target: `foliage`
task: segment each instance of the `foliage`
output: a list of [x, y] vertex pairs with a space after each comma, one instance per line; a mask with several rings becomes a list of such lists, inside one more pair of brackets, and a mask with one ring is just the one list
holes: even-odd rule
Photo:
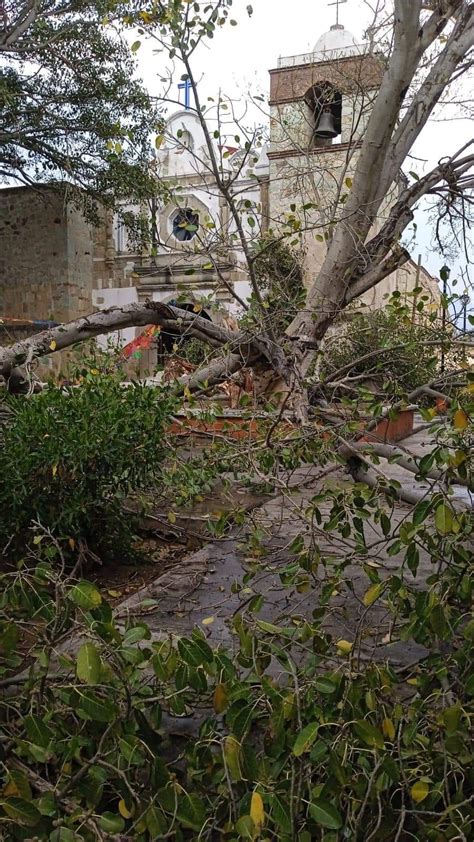
[[[33, 554], [2, 576], [0, 648], [8, 697], [0, 719], [3, 787], [0, 812], [7, 839], [98, 840], [115, 834], [145, 842], [159, 838], [215, 840], [269, 839], [335, 842], [348, 838], [364, 842], [409, 837], [423, 841], [468, 838], [474, 816], [468, 770], [473, 758], [467, 735], [474, 691], [471, 665], [474, 639], [469, 613], [472, 599], [468, 545], [473, 532], [470, 515], [457, 512], [444, 492], [422, 501], [398, 525], [390, 501], [396, 494], [395, 483], [383, 496], [361, 484], [319, 493], [302, 516], [301, 534], [291, 543], [291, 559], [275, 572], [282, 588], [312, 589], [313, 616], [284, 617], [276, 624], [264, 619], [269, 568], [255, 541], [243, 581], [234, 583], [234, 592], [242, 592], [242, 605], [232, 618], [236, 651], [210, 648], [203, 628], [178, 638], [156, 639], [142, 617], [119, 620], [94, 584], [60, 576], [61, 546], [41, 530]], [[392, 617], [392, 638], [425, 646], [426, 657], [404, 671], [395, 670], [381, 658], [364, 663], [362, 625], [348, 641], [332, 634], [328, 621], [351, 581], [346, 572], [356, 561], [367, 577], [361, 600], [369, 626], [377, 622], [379, 606]], [[454, 404], [447, 429], [439, 428], [439, 446], [431, 460], [451, 475], [468, 478], [472, 396], [464, 411]], [[389, 556], [401, 561], [388, 570], [373, 562], [372, 525], [381, 524]], [[20, 680], [7, 678], [29, 633], [35, 635], [31, 664]], [[198, 734], [188, 736], [178, 728], [181, 716], [205, 712]], [[423, 548], [433, 561], [433, 572], [426, 581], [417, 576], [418, 555]], [[336, 544], [343, 538], [343, 552], [326, 555], [319, 548], [320, 529]], [[76, 644], [60, 648], [59, 642], [75, 624]]]
[[13, 420], [6, 426], [0, 451], [0, 473], [3, 478], [0, 493], [0, 543], [3, 548], [8, 541], [10, 553], [21, 548], [28, 539], [30, 529], [38, 522], [61, 539], [81, 540], [91, 550], [100, 554], [112, 550], [127, 553], [133, 534], [133, 520], [123, 518], [122, 508], [125, 499], [159, 477], [166, 449], [165, 426], [174, 405], [174, 397], [135, 383], [125, 387], [118, 376], [102, 375], [97, 368], [84, 370], [81, 387], [50, 388], [29, 400], [10, 398], [10, 406], [14, 408]]
[[[149, 173], [149, 133], [159, 118], [150, 98], [140, 83], [134, 80], [135, 62], [129, 48], [113, 24], [119, 23], [129, 3], [112, 3], [107, 0], [41, 0], [30, 10], [30, 4], [7, 1], [2, 4], [4, 31], [0, 33], [0, 105], [2, 112], [2, 130], [0, 134], [0, 174], [5, 179], [15, 178], [28, 185], [33, 180], [51, 183], [68, 182], [68, 198], [86, 204], [86, 209], [92, 213], [94, 207], [76, 187], [83, 188], [104, 203], [125, 196], [127, 200], [149, 194], [152, 184]], [[16, 27], [15, 23], [24, 19], [28, 25]]]
[[176, 338], [173, 353], [175, 353], [181, 358], [194, 365], [199, 366], [209, 357], [209, 347], [206, 343], [199, 339], [194, 337], [189, 338], [185, 336], [181, 338], [179, 337]]
[[[400, 292], [393, 295], [384, 309], [356, 311], [348, 315], [346, 324], [337, 326], [337, 332], [328, 339], [322, 363], [322, 372], [324, 377], [352, 363], [349, 374], [360, 383], [363, 378], [375, 385], [388, 398], [394, 398], [433, 381], [440, 372], [440, 351], [444, 340], [454, 362], [457, 356], [452, 349], [452, 337], [447, 331], [443, 332], [437, 313], [425, 314], [426, 301], [415, 292], [402, 299]], [[379, 349], [386, 352], [363, 359], [365, 355], [371, 354]]]
[[[255, 273], [265, 310], [265, 327], [278, 335], [284, 331], [304, 302], [305, 294], [300, 256], [284, 240], [276, 238], [269, 234], [260, 239], [255, 250]], [[249, 311], [241, 322], [247, 327], [254, 327], [261, 319], [261, 310], [252, 297]]]

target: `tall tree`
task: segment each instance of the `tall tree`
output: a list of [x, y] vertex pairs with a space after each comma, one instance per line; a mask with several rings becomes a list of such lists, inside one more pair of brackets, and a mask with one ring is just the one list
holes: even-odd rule
[[66, 180], [104, 201], [148, 189], [149, 133], [158, 119], [155, 106], [140, 82], [134, 78], [135, 61], [116, 24], [120, 23], [129, 5], [103, 0], [1, 0], [0, 10], [0, 181], [11, 183], [61, 182]]

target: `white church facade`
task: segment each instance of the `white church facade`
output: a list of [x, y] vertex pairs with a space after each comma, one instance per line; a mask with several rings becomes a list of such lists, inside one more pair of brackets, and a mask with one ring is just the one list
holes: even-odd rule
[[[237, 173], [232, 187], [240, 208], [251, 207], [251, 211], [241, 213], [242, 227], [250, 245], [264, 231], [280, 232], [291, 212], [299, 217], [305, 281], [309, 286], [322, 263], [333, 223], [343, 218], [344, 205], [364, 131], [382, 78], [383, 64], [367, 42], [360, 42], [339, 23], [319, 38], [312, 53], [280, 58], [277, 67], [270, 71], [270, 110], [269, 143], [248, 155], [241, 170], [243, 149], [214, 145], [216, 156], [231, 175]], [[236, 299], [246, 300], [250, 292], [245, 258], [228, 205], [218, 190], [209, 163], [209, 151], [199, 117], [193, 109], [183, 108], [167, 120], [163, 144], [156, 154], [156, 176], [170, 191], [170, 201], [157, 206], [152, 253], [134, 254], [124, 226], [116, 219], [113, 226], [115, 261], [128, 281], [96, 291], [93, 302], [98, 307], [146, 299], [215, 302], [235, 315], [239, 309]], [[434, 302], [439, 296], [437, 281], [425, 270], [410, 261], [361, 299], [366, 306], [381, 307], [395, 289], [405, 293], [419, 284]], [[374, 232], [384, 223], [383, 207]]]

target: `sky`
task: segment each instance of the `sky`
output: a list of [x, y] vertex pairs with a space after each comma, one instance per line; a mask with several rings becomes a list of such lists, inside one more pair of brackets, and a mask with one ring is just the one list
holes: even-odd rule
[[[246, 11], [248, 0], [234, 0], [232, 15], [238, 26], [225, 26], [195, 52], [194, 73], [199, 82], [201, 101], [217, 94], [220, 89], [230, 96], [248, 101], [248, 92], [262, 95], [267, 100], [269, 83], [268, 70], [277, 66], [278, 56], [289, 56], [312, 51], [316, 40], [336, 22], [336, 7], [323, 0], [252, 0], [253, 13], [250, 18]], [[457, 149], [472, 137], [472, 124], [466, 118], [447, 122], [443, 119], [435, 121], [425, 129], [414, 150], [418, 160], [407, 162], [406, 170], [415, 170], [420, 174]], [[153, 54], [151, 45], [144, 43], [138, 52], [139, 71], [151, 93], [159, 96], [163, 90], [163, 83], [159, 80], [165, 67], [170, 67], [170, 62], [162, 55]], [[339, 7], [340, 22], [354, 35], [356, 42], [362, 42], [365, 30], [372, 21], [368, 3], [363, 0], [348, 0]], [[413, 248], [414, 256], [421, 253], [424, 264], [435, 276], [446, 261], [430, 247], [431, 234], [423, 213], [418, 218], [417, 241]], [[183, 71], [177, 64], [174, 69], [175, 84], [170, 95], [178, 97], [177, 84]], [[247, 116], [248, 123], [265, 120], [265, 105], [264, 114], [252, 110]], [[454, 267], [452, 277], [456, 276], [464, 263], [461, 258]], [[170, 106], [169, 113], [177, 109]]]

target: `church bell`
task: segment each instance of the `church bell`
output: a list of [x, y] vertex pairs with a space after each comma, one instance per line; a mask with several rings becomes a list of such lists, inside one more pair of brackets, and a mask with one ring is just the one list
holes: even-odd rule
[[336, 127], [336, 120], [330, 108], [325, 108], [321, 113], [315, 131], [315, 136], [324, 139], [333, 138], [337, 137], [339, 133]]

